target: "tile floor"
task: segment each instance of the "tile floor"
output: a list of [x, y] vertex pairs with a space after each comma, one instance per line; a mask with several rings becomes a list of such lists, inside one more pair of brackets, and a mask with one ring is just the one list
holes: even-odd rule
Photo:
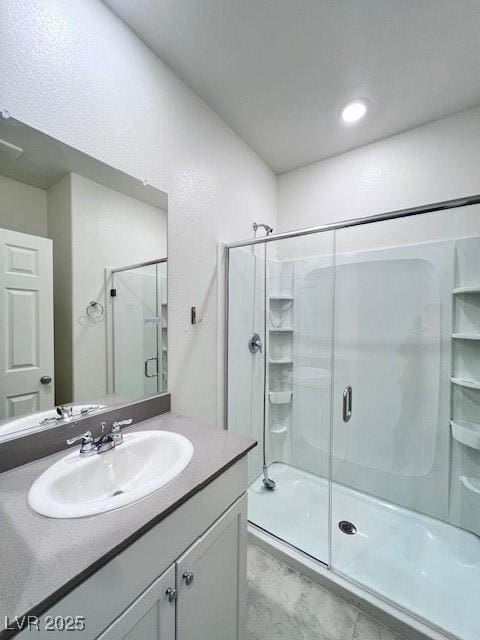
[[356, 608], [287, 566], [255, 545], [249, 545], [248, 558], [248, 640], [404, 640], [389, 629], [364, 614]]

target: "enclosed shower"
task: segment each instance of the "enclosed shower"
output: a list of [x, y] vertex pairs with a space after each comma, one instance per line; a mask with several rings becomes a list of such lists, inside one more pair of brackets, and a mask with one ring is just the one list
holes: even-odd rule
[[167, 328], [167, 257], [139, 264], [125, 266], [111, 270], [112, 348], [112, 387], [111, 392], [124, 398], [138, 398], [167, 391], [168, 343]]
[[[252, 535], [267, 534], [274, 552], [277, 544], [288, 545], [299, 557], [336, 576], [414, 620], [463, 640], [479, 640], [480, 626], [480, 354], [480, 200], [477, 196], [400, 212], [234, 243], [227, 247], [227, 356], [226, 427], [260, 442], [249, 458], [249, 518]], [[263, 456], [276, 489], [271, 491], [264, 485]], [[257, 334], [264, 348], [252, 351], [249, 346], [253, 334]]]

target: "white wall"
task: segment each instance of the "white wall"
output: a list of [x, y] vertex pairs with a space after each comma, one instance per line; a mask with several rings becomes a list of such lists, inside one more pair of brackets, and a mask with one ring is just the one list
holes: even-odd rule
[[16, 231], [39, 236], [46, 237], [47, 233], [47, 196], [46, 191], [0, 175], [0, 227]]
[[340, 220], [362, 217], [380, 213], [458, 197], [480, 193], [480, 173], [477, 168], [480, 155], [480, 107], [417, 128], [406, 132], [279, 176], [279, 227], [282, 231], [319, 225]]
[[[257, 219], [276, 226], [276, 178], [255, 153], [232, 132], [219, 117], [196, 96], [99, 0], [45, 0], [33, 3], [29, 0], [4, 0], [0, 6], [0, 108], [7, 108], [13, 116], [121, 170], [149, 182], [169, 194], [169, 373], [174, 410], [214, 424], [217, 419], [217, 366], [222, 360], [223, 342], [217, 314], [217, 243], [252, 236], [251, 223]], [[202, 321], [193, 331], [189, 324], [189, 307], [197, 304]]]
[[73, 299], [72, 308], [73, 338], [73, 398], [77, 401], [89, 401], [107, 394], [107, 362], [105, 317], [102, 322], [90, 322], [86, 314], [86, 307], [91, 300], [99, 301], [106, 309], [105, 268], [113, 268], [165, 257], [167, 253], [167, 216], [166, 212], [75, 174], [71, 174], [72, 260]]

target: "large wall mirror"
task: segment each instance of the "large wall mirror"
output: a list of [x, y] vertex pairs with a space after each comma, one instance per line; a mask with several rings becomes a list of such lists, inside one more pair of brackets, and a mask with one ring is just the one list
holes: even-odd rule
[[0, 118], [0, 441], [56, 426], [61, 422], [99, 412], [110, 406], [165, 392], [167, 388], [167, 195], [146, 183], [127, 175], [11, 118]]

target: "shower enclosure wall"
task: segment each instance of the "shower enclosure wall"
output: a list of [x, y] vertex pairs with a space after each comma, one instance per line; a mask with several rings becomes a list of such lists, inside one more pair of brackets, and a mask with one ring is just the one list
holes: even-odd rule
[[[470, 640], [479, 640], [480, 612], [473, 594], [480, 593], [480, 210], [478, 203], [462, 207], [453, 202], [437, 211], [341, 227], [239, 243], [228, 247], [228, 357], [227, 428], [261, 441], [265, 426], [265, 455], [276, 490], [268, 491], [262, 484], [262, 446], [250, 457], [249, 522], [345, 578], [449, 636]], [[254, 332], [261, 337], [264, 349], [252, 354], [247, 346]]]

